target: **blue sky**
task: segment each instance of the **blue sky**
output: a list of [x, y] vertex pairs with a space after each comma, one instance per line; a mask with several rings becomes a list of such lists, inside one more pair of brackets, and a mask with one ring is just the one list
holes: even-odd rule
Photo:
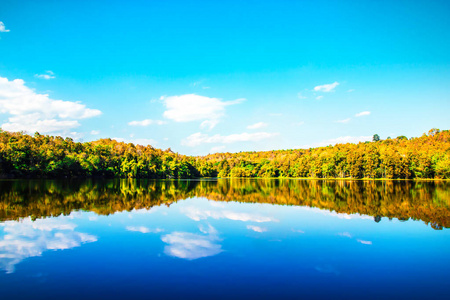
[[401, 135], [418, 136], [432, 128], [450, 129], [450, 89], [450, 3], [446, 1], [312, 1], [147, 1], [128, 3], [124, 1], [3, 1], [0, 7], [0, 124], [5, 131], [24, 130], [31, 133], [58, 134], [85, 141], [108, 137], [172, 150], [185, 154], [201, 155], [213, 152], [284, 149], [325, 145], [341, 142], [367, 140], [376, 132], [383, 138]]

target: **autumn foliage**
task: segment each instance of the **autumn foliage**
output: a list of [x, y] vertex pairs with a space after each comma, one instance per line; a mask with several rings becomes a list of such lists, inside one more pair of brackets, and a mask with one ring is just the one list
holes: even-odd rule
[[436, 229], [450, 228], [450, 183], [446, 181], [382, 181], [263, 179], [175, 180], [117, 179], [93, 179], [83, 180], [74, 179], [70, 180], [0, 180], [0, 221], [13, 220], [31, 216], [32, 219], [52, 216], [67, 215], [76, 210], [92, 211], [100, 215], [107, 215], [122, 211], [130, 211], [134, 209], [149, 209], [155, 206], [170, 205], [178, 201], [195, 197], [202, 197], [216, 201], [255, 203], [268, 203], [276, 205], [287, 205], [317, 208], [328, 211], [349, 214], [360, 214], [372, 216], [375, 222], [380, 222], [382, 218], [396, 218], [403, 221], [410, 219], [421, 220]]
[[348, 143], [325, 147], [257, 152], [219, 153], [199, 157], [187, 156], [174, 153], [169, 149], [165, 151], [148, 146], [135, 145], [131, 143], [118, 142], [110, 139], [102, 139], [92, 142], [76, 142], [69, 138], [36, 134], [32, 136], [26, 134], [0, 131], [0, 176], [5, 177], [87, 177], [92, 176], [109, 177], [157, 178], [239, 177], [325, 178], [416, 179], [450, 179], [450, 131], [434, 129], [420, 137], [408, 139], [402, 135], [394, 139], [378, 140], [355, 144]]
[[284, 150], [260, 152], [223, 153], [209, 155], [204, 158], [207, 162], [213, 163], [217, 168], [219, 177], [256, 177], [331, 178], [383, 178], [390, 179], [439, 178], [443, 179], [450, 178], [450, 132], [433, 129], [421, 137], [408, 139], [402, 136], [398, 138], [353, 144], [349, 143], [332, 146], [306, 149]]

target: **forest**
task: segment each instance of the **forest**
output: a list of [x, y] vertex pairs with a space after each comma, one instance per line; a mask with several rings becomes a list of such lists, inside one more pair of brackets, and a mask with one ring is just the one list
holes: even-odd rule
[[404, 136], [382, 140], [375, 134], [372, 142], [349, 143], [317, 148], [231, 153], [217, 153], [204, 156], [188, 156], [175, 153], [170, 149], [164, 150], [107, 139], [101, 139], [90, 142], [77, 142], [72, 139], [58, 136], [41, 135], [37, 132], [32, 136], [22, 132], [9, 132], [0, 130], [0, 178], [65, 178], [88, 177], [149, 178], [153, 179], [166, 178], [172, 179], [212, 177], [231, 178], [309, 178], [390, 179], [450, 179], [450, 130], [432, 129], [420, 137], [408, 138]]

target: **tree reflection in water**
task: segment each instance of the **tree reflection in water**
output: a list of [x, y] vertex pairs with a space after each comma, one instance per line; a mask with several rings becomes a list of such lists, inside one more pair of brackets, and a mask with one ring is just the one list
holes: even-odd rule
[[92, 211], [100, 215], [108, 215], [120, 211], [147, 208], [155, 206], [166, 205], [192, 197], [202, 197], [216, 201], [232, 201], [252, 203], [268, 203], [278, 205], [289, 205], [315, 207], [343, 214], [353, 214], [357, 213], [372, 216], [375, 222], [380, 222], [382, 217], [395, 218], [402, 220], [421, 220], [435, 229], [450, 228], [450, 182], [441, 181], [367, 181], [321, 180], [261, 179], [178, 180], [159, 180], [116, 179], [112, 180], [0, 180], [0, 221], [13, 220], [29, 217], [33, 219], [50, 216], [66, 215], [75, 210]]

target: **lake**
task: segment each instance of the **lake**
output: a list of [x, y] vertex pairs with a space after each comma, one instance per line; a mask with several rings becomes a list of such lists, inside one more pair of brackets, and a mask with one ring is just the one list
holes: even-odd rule
[[301, 298], [368, 299], [434, 299], [447, 298], [450, 292], [450, 188], [450, 182], [307, 180], [222, 179], [214, 180], [149, 180], [116, 179], [112, 180], [0, 180], [0, 283], [1, 299], [118, 299], [125, 298], [150, 299], [230, 299], [297, 299]]

